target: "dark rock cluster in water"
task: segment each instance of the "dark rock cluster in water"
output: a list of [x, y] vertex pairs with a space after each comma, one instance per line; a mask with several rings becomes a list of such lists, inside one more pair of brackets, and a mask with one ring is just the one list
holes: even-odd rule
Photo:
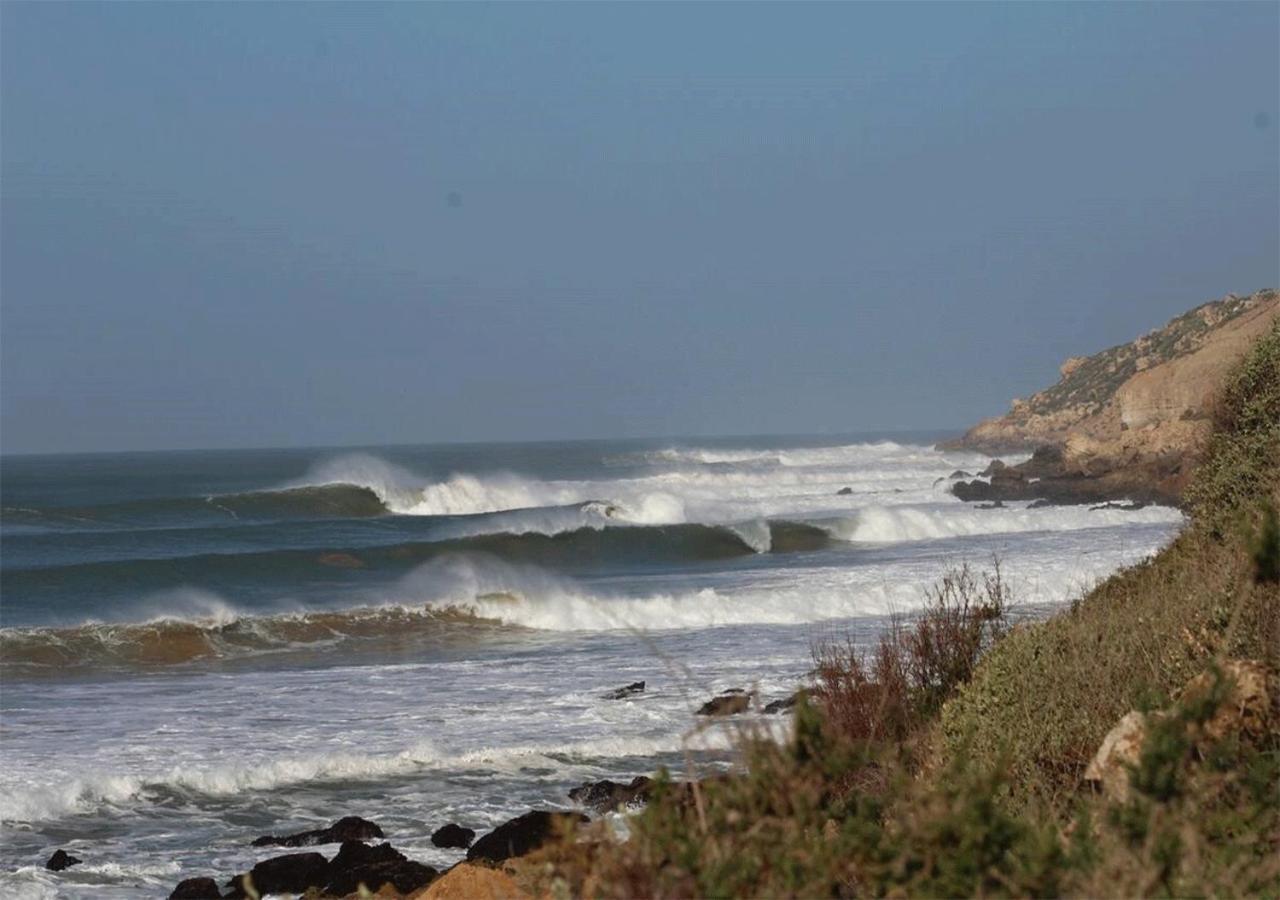
[[[1151, 502], [1171, 502], [1161, 479], [1171, 476], [1162, 469], [1154, 471], [1138, 468], [1108, 472], [1105, 477], [1072, 469], [1065, 464], [1062, 447], [1046, 446], [1038, 449], [1029, 460], [1012, 467], [997, 459], [978, 475], [989, 480], [957, 481], [950, 490], [962, 501], [1001, 504], [1007, 501], [1035, 501], [1036, 506], [1075, 504], [1102, 504], [1101, 508], [1134, 509]], [[1117, 500], [1134, 500], [1127, 505], [1116, 507], [1110, 506]]]
[[51, 856], [45, 865], [46, 869], [52, 871], [61, 871], [82, 862], [80, 859], [67, 853], [61, 849], [57, 849]]
[[646, 681], [640, 681], [619, 688], [602, 695], [602, 699], [616, 700], [630, 697], [645, 691]]
[[[169, 895], [169, 900], [232, 900], [276, 894], [304, 894], [316, 900], [367, 894], [406, 895], [431, 884], [441, 873], [434, 867], [410, 859], [387, 842], [372, 844], [366, 842], [386, 837], [378, 823], [356, 816], [346, 816], [324, 828], [281, 835], [264, 835], [252, 841], [254, 847], [280, 846], [294, 848], [336, 843], [341, 845], [332, 859], [317, 851], [289, 853], [260, 860], [247, 871], [233, 876], [220, 887], [218, 880], [206, 875], [181, 880]], [[591, 819], [582, 813], [557, 810], [531, 810], [501, 824], [477, 839], [475, 830], [450, 822], [432, 832], [431, 841], [435, 847], [466, 850], [466, 861], [492, 864], [530, 853]], [[658, 785], [651, 777], [639, 774], [626, 783], [608, 779], [584, 783], [568, 792], [569, 800], [600, 815], [648, 803]], [[734, 687], [707, 701], [697, 712], [704, 716], [730, 716], [750, 711], [757, 693]], [[677, 802], [692, 803], [699, 790], [727, 782], [735, 776], [725, 774], [669, 784]], [[801, 690], [766, 705], [761, 712], [773, 715], [791, 709], [805, 692]], [[641, 680], [601, 695], [607, 699], [624, 699], [643, 693], [647, 684]], [[49, 860], [46, 867], [57, 872], [81, 861], [60, 849]]]
[[275, 846], [296, 847], [353, 841], [364, 841], [385, 836], [381, 828], [375, 823], [357, 816], [348, 816], [339, 820], [327, 828], [300, 832], [285, 836], [261, 836], [253, 841], [252, 846]]
[[740, 689], [731, 689], [703, 704], [696, 713], [702, 716], [726, 716], [739, 714], [748, 711], [751, 705], [752, 695]]

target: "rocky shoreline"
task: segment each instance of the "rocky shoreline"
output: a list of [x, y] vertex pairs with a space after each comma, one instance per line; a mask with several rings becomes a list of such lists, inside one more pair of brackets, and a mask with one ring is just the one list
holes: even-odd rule
[[950, 490], [963, 501], [990, 503], [1030, 501], [1048, 504], [1094, 504], [1121, 501], [1181, 506], [1183, 491], [1213, 429], [1215, 398], [1226, 374], [1280, 318], [1280, 293], [1265, 289], [1244, 297], [1231, 296], [1197, 307], [1136, 340], [1086, 357], [1074, 357], [1061, 364], [1059, 382], [1024, 399], [1015, 399], [1008, 414], [980, 422], [960, 437], [937, 445], [942, 450], [969, 450], [995, 455], [1033, 451], [1031, 459], [1012, 467], [997, 462], [980, 474], [988, 480], [957, 481]]
[[[658, 776], [638, 775], [625, 782], [604, 779], [571, 787], [566, 796], [573, 808], [527, 810], [477, 837], [476, 830], [454, 822], [443, 823], [429, 835], [435, 848], [460, 850], [460, 859], [445, 870], [411, 859], [393, 846], [380, 824], [357, 815], [346, 816], [325, 827], [278, 835], [268, 834], [245, 840], [248, 848], [284, 848], [298, 851], [260, 858], [246, 870], [229, 876], [200, 875], [181, 880], [168, 895], [169, 900], [244, 900], [269, 895], [292, 895], [311, 900], [372, 896], [429, 900], [469, 897], [524, 897], [524, 893], [502, 868], [568, 832], [600, 822], [609, 814], [638, 809], [648, 802], [661, 783]], [[725, 718], [751, 714], [771, 717], [793, 708], [804, 689], [764, 703], [754, 689], [730, 689], [710, 698], [693, 713], [698, 717]], [[733, 777], [720, 773], [695, 781], [672, 781], [664, 787], [691, 803], [700, 784]], [[47, 870], [60, 873], [84, 861], [58, 848], [44, 865]], [[645, 682], [637, 682], [602, 694], [605, 698], [623, 701], [645, 692]], [[307, 849], [337, 845], [332, 857], [318, 849]]]
[[960, 500], [984, 504], [1030, 501], [1031, 506], [1125, 504], [1124, 508], [1137, 508], [1149, 504], [1180, 506], [1190, 463], [1186, 456], [1179, 454], [1093, 471], [1072, 469], [1060, 446], [1046, 446], [1038, 449], [1029, 460], [1013, 466], [997, 459], [970, 480], [955, 479], [949, 490]]

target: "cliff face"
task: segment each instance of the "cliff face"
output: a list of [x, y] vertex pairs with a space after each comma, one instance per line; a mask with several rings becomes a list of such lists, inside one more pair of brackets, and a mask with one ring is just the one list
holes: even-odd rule
[[1207, 433], [1211, 397], [1228, 370], [1280, 315], [1280, 292], [1265, 290], [1246, 297], [1231, 296], [1199, 306], [1136, 340], [1087, 357], [1070, 358], [1062, 365], [1060, 382], [1026, 399], [1015, 400], [1008, 414], [981, 422], [947, 447], [993, 451], [1028, 450], [1047, 444], [1072, 444], [1097, 451], [1124, 447], [1158, 449], [1169, 447], [1184, 448], [1189, 440]]
[[[1280, 292], [1266, 289], [1245, 297], [1231, 295], [1192, 310], [1132, 342], [1090, 356], [1070, 358], [1062, 365], [1060, 382], [1024, 400], [1015, 400], [1007, 415], [983, 421], [960, 438], [941, 446], [995, 453], [1055, 447], [1027, 477], [1064, 476], [1108, 479], [1114, 482], [1152, 487], [1144, 493], [1156, 498], [1176, 498], [1190, 466], [1184, 464], [1198, 453], [1211, 431], [1212, 399], [1232, 366], [1280, 319]], [[1044, 462], [1052, 459], [1052, 469], [1046, 472]], [[1110, 493], [1097, 484], [1100, 496]]]

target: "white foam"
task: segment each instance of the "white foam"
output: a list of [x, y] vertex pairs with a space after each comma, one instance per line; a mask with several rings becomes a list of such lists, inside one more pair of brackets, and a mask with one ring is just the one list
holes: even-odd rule
[[[346, 483], [374, 490], [391, 511], [405, 515], [472, 516], [511, 511], [578, 506], [596, 500], [617, 507], [620, 523], [665, 524], [684, 522], [723, 524], [754, 518], [847, 509], [856, 497], [903, 493], [902, 501], [932, 497], [933, 483], [959, 465], [973, 465], [980, 459], [972, 454], [945, 454], [928, 447], [881, 442], [784, 450], [722, 450], [706, 448], [671, 448], [632, 456], [635, 460], [662, 464], [649, 473], [621, 479], [583, 480], [544, 480], [511, 473], [456, 473], [441, 481], [432, 481], [367, 454], [347, 455], [316, 466], [306, 477], [287, 486]], [[848, 487], [853, 492], [836, 499], [838, 490]]]
[[838, 540], [873, 543], [886, 543], [927, 540], [963, 536], [1024, 532], [1065, 531], [1128, 525], [1180, 523], [1184, 518], [1178, 510], [1166, 507], [1151, 506], [1136, 510], [1101, 509], [1092, 510], [1085, 506], [1057, 506], [1032, 509], [1011, 507], [984, 510], [955, 502], [942, 505], [920, 506], [868, 506], [851, 516], [819, 524]]
[[375, 781], [418, 773], [426, 769], [461, 770], [487, 770], [516, 774], [530, 767], [572, 768], [576, 761], [652, 756], [686, 750], [725, 750], [733, 746], [733, 735], [725, 730], [701, 729], [686, 735], [671, 733], [655, 736], [607, 736], [575, 742], [481, 747], [444, 754], [431, 741], [422, 740], [393, 752], [375, 753], [345, 750], [287, 756], [258, 756], [219, 766], [180, 765], [143, 774], [93, 774], [59, 783], [15, 788], [0, 798], [0, 821], [34, 823], [96, 812], [105, 806], [121, 807], [148, 801], [148, 795], [175, 790], [211, 797], [229, 797], [327, 781]]

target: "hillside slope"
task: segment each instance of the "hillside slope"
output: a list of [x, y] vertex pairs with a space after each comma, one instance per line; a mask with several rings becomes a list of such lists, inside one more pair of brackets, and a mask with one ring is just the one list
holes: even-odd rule
[[[994, 453], [1052, 447], [1032, 462], [993, 479], [994, 486], [979, 482], [956, 488], [961, 499], [1031, 499], [1038, 495], [1051, 499], [1087, 501], [1121, 496], [1178, 501], [1195, 459], [1202, 453], [1213, 426], [1213, 398], [1231, 369], [1280, 318], [1280, 293], [1270, 288], [1242, 298], [1231, 295], [1192, 310], [1132, 342], [1087, 357], [1069, 359], [1062, 365], [1060, 382], [1026, 399], [1015, 400], [1008, 414], [983, 421], [956, 440], [942, 444], [945, 449], [968, 449]], [[1037, 490], [1030, 489], [1030, 478], [1044, 482]]]

